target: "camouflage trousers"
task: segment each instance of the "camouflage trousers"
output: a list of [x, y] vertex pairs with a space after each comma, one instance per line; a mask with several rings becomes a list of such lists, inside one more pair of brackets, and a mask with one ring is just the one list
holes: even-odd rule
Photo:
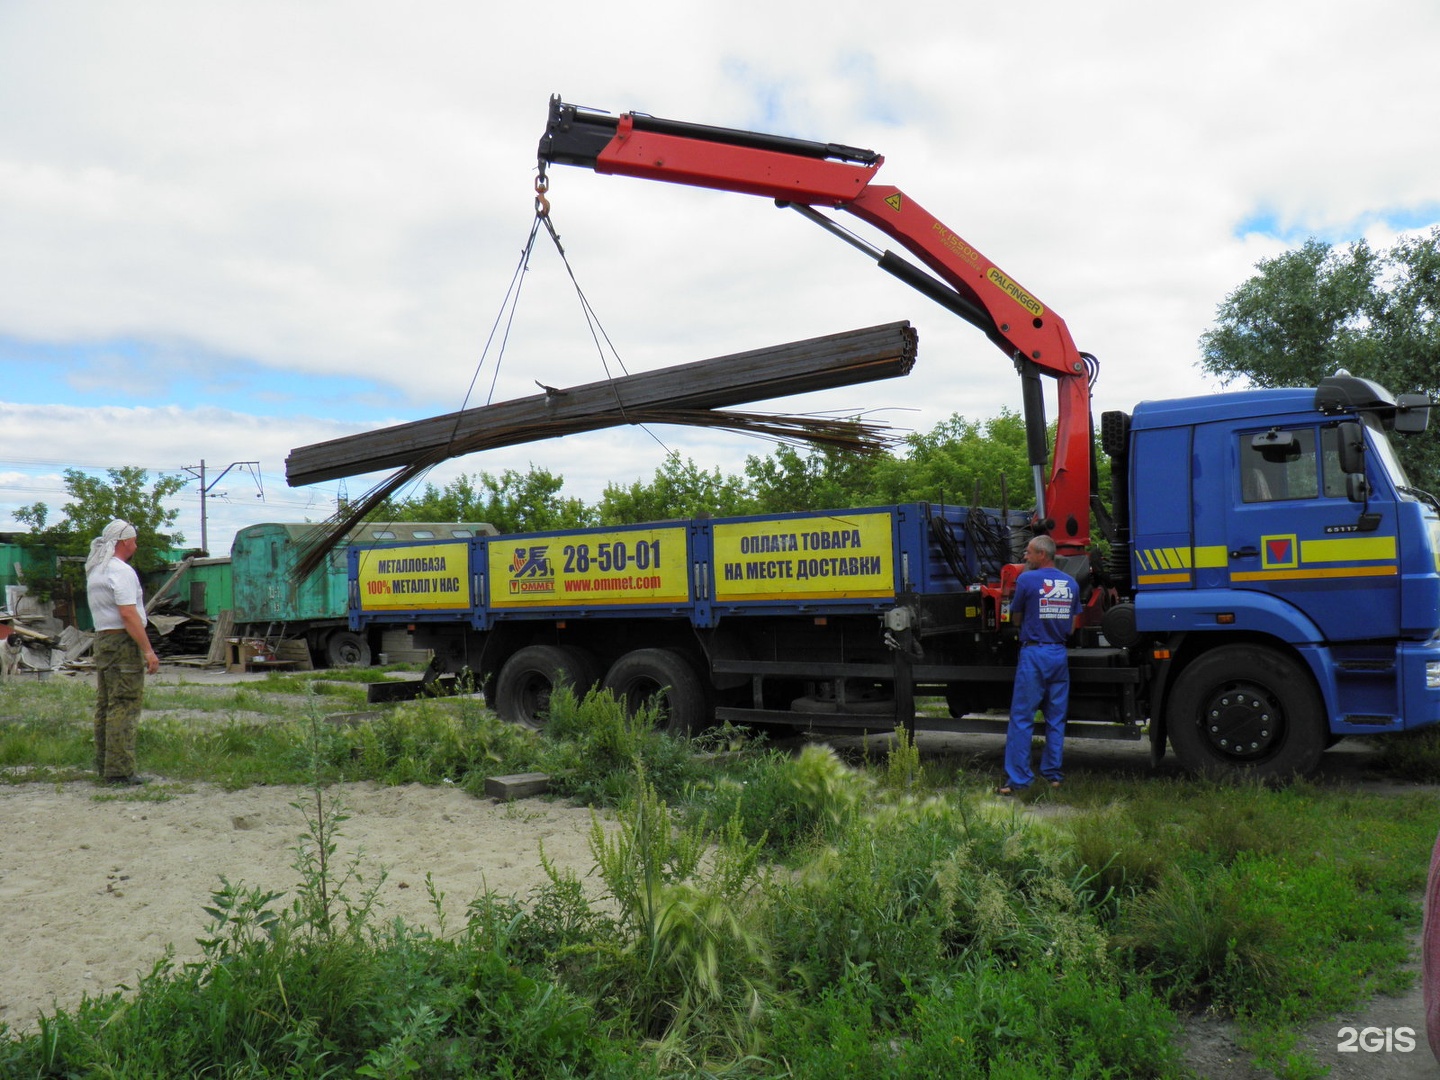
[[101, 778], [127, 777], [136, 774], [136, 736], [143, 697], [145, 666], [139, 647], [127, 633], [96, 633], [93, 653], [98, 679], [94, 731], [96, 770]]

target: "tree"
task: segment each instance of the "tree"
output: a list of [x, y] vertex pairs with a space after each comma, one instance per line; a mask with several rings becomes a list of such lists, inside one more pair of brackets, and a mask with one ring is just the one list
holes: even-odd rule
[[[1298, 249], [1258, 262], [1257, 273], [1228, 295], [1219, 306], [1214, 327], [1201, 335], [1202, 368], [1227, 383], [1241, 378], [1258, 387], [1310, 386], [1340, 369], [1374, 380], [1393, 391], [1440, 393], [1440, 227], [1425, 236], [1400, 239], [1387, 251], [1376, 252], [1363, 240], [1338, 248], [1312, 238]], [[1440, 425], [1423, 435], [1396, 439], [1397, 450], [1415, 482], [1431, 487], [1440, 475]]]
[[[64, 483], [70, 499], [62, 508], [62, 519], [49, 525], [49, 507], [43, 501], [16, 509], [14, 518], [30, 526], [31, 532], [19, 539], [23, 546], [51, 550], [58, 556], [82, 559], [88, 554], [91, 543], [113, 519], [121, 518], [136, 526], [138, 545], [130, 564], [143, 574], [160, 568], [169, 562], [168, 553], [185, 540], [181, 534], [169, 532], [180, 512], [163, 504], [186, 485], [184, 477], [161, 474], [147, 490], [148, 472], [135, 466], [107, 470], [108, 480], [74, 469], [64, 469]], [[63, 563], [59, 577], [76, 587], [83, 587], [83, 563]], [[52, 595], [58, 579], [52, 579], [26, 582], [40, 596]]]
[[532, 464], [526, 474], [507, 469], [497, 477], [485, 472], [472, 476], [463, 473], [440, 490], [428, 483], [421, 494], [393, 505], [375, 517], [399, 521], [488, 522], [504, 533], [538, 531], [581, 527], [597, 523], [597, 512], [578, 498], [561, 497], [564, 479]]
[[666, 457], [649, 484], [636, 481], [626, 488], [612, 482], [604, 489], [599, 506], [600, 523], [608, 525], [639, 523], [705, 515], [726, 516], [754, 512], [744, 480], [734, 476], [722, 476], [718, 467], [706, 472], [689, 459], [681, 460], [678, 454], [672, 453]]
[[829, 447], [812, 447], [804, 456], [794, 447], [782, 444], [768, 457], [748, 456], [744, 467], [756, 513], [775, 513], [793, 510], [820, 510], [858, 506], [876, 501], [874, 475], [879, 464], [890, 455], [865, 455]]
[[[687, 516], [702, 511], [715, 515], [811, 511], [918, 501], [968, 505], [978, 498], [980, 506], [1026, 508], [1035, 505], [1022, 416], [1007, 409], [995, 418], [971, 421], [956, 413], [929, 431], [906, 436], [904, 454], [865, 455], [827, 447], [811, 448], [804, 453], [789, 444], [777, 447], [768, 457], [748, 456], [743, 478], [702, 471], [694, 462], [670, 456], [649, 485], [637, 482], [626, 488], [611, 484], [602, 497], [600, 516], [605, 523], [627, 523]], [[1108, 461], [1101, 461], [1101, 492], [1108, 482]], [[1053, 448], [1054, 425], [1049, 436]]]
[[940, 503], [1018, 508], [1034, 505], [1033, 485], [1027, 456], [1024, 420], [1018, 413], [1008, 409], [987, 420], [969, 420], [956, 413], [927, 433], [916, 433], [906, 437], [907, 454], [884, 464], [877, 471], [877, 489], [883, 502], [927, 501]]

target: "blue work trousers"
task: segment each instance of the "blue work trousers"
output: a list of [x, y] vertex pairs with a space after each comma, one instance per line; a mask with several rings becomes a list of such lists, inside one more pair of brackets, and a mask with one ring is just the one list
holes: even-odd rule
[[1062, 766], [1064, 731], [1070, 683], [1067, 652], [1063, 643], [1022, 646], [1017, 665], [1005, 751], [1005, 768], [1008, 786], [1016, 789], [1029, 786], [1035, 780], [1031, 764], [1032, 735], [1036, 711], [1044, 711], [1046, 738], [1039, 771], [1050, 782], [1059, 782], [1063, 779]]

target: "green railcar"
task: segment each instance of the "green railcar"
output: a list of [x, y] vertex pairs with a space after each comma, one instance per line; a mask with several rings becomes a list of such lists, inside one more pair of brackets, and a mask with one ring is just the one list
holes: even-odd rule
[[499, 532], [489, 523], [370, 522], [357, 527], [330, 551], [322, 567], [304, 579], [297, 580], [294, 571], [317, 527], [312, 523], [261, 523], [238, 530], [231, 547], [230, 566], [236, 636], [282, 636], [305, 639], [316, 666], [368, 665], [378, 649], [378, 636], [349, 630], [346, 544], [355, 543], [414, 541], [492, 536]]

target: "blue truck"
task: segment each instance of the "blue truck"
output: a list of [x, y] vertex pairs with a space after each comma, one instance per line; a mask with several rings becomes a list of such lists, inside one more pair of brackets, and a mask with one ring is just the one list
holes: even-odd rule
[[[1440, 502], [1407, 478], [1391, 440], [1425, 431], [1431, 403], [1425, 395], [1393, 395], [1374, 382], [1339, 372], [1311, 388], [1243, 391], [1142, 404], [1101, 416], [1099, 444], [1111, 462], [1111, 503], [1100, 500], [1090, 396], [1099, 363], [1076, 348], [1063, 319], [905, 192], [872, 181], [884, 158], [870, 150], [634, 115], [597, 113], [553, 99], [539, 150], [536, 214], [549, 212], [548, 164], [766, 196], [840, 236], [886, 270], [980, 329], [1020, 374], [1035, 506], [1027, 511], [921, 503], [493, 537], [443, 544], [354, 546], [349, 549], [350, 625], [356, 632], [393, 622], [414, 627], [416, 646], [434, 650], [434, 672], [474, 672], [503, 717], [538, 725], [554, 684], [604, 685], [630, 703], [661, 692], [668, 725], [686, 732], [715, 721], [860, 731], [902, 726], [958, 732], [1003, 730], [1019, 645], [1006, 611], [1026, 541], [1041, 532], [1055, 539], [1060, 563], [1082, 583], [1086, 612], [1069, 652], [1073, 688], [1067, 737], [1148, 738], [1155, 761], [1169, 748], [1192, 773], [1279, 777], [1309, 772], [1338, 738], [1414, 730], [1440, 721]], [[846, 211], [896, 240], [920, 262], [870, 246], [821, 211]], [[1045, 379], [1053, 380], [1058, 412], [1052, 450], [1047, 433]], [[945, 709], [916, 709], [916, 697], [944, 699]]]
[[[1158, 402], [1102, 417], [1102, 441], [1112, 460], [1112, 491], [1122, 519], [1107, 559], [1065, 558], [1092, 600], [1070, 655], [1072, 698], [1068, 737], [1148, 738], [1157, 761], [1169, 744], [1184, 767], [1198, 774], [1239, 773], [1268, 777], [1309, 772], [1339, 737], [1413, 730], [1440, 721], [1440, 505], [1409, 483], [1390, 443], [1391, 432], [1418, 428], [1428, 413], [1401, 405], [1369, 381], [1337, 375], [1312, 389], [1260, 390]], [[689, 732], [716, 721], [834, 730], [903, 727], [959, 732], [1003, 732], [1011, 687], [1018, 643], [1005, 615], [1016, 572], [1015, 547], [1034, 532], [1030, 513], [916, 503], [823, 512], [684, 520], [643, 525], [348, 548], [352, 630], [404, 622], [441, 671], [476, 673], [502, 717], [537, 726], [555, 684], [603, 685], [633, 704], [659, 692], [670, 728]], [[916, 697], [944, 698], [948, 717], [916, 712]]]

